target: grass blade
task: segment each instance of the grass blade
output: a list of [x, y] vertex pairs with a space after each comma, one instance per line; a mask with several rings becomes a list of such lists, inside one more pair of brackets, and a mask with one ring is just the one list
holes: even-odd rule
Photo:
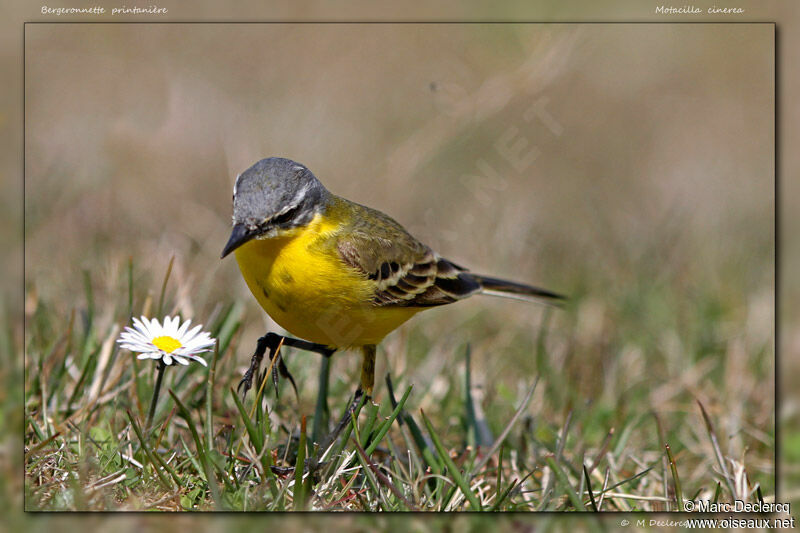
[[724, 476], [726, 482], [731, 492], [732, 498], [736, 498], [736, 491], [732, 482], [730, 474], [727, 469], [723, 455], [712, 423], [702, 403], [698, 400], [696, 400], [698, 405], [700, 408], [705, 425], [711, 441], [718, 464]]
[[570, 484], [567, 476], [561, 467], [556, 462], [554, 457], [549, 456], [545, 459], [548, 465], [554, 473], [557, 481], [562, 487], [562, 488], [566, 493], [573, 506], [578, 510], [585, 511], [586, 509], [582, 501], [574, 490]]
[[367, 417], [365, 421], [363, 429], [360, 431], [362, 435], [362, 447], [366, 446], [372, 432], [374, 426], [378, 411], [378, 405], [370, 401], [367, 407]]
[[469, 502], [473, 511], [480, 511], [482, 507], [469, 485], [439, 439], [433, 426], [425, 415], [421, 408], [420, 413], [427, 428], [430, 436], [435, 446], [439, 456], [449, 471], [452, 477]]
[[362, 464], [366, 465], [373, 473], [379, 482], [385, 486], [401, 501], [406, 505], [407, 509], [414, 511], [419, 511], [399, 490], [368, 458], [368, 454], [358, 443], [356, 439], [351, 439], [360, 457]]
[[133, 302], [134, 298], [133, 293], [133, 256], [129, 256], [128, 260], [127, 269], [128, 293], [128, 312], [127, 314], [129, 322], [133, 314]]
[[215, 383], [216, 369], [219, 353], [219, 339], [215, 344], [207, 382], [206, 395], [206, 412], [205, 427], [206, 449], [213, 449], [213, 392]]
[[493, 512], [499, 511], [501, 506], [505, 501], [513, 489], [518, 486], [517, 480], [513, 480], [506, 488], [498, 497], [496, 501], [493, 506], [488, 511]]
[[127, 415], [131, 423], [131, 425], [140, 442], [143, 451], [153, 467], [160, 481], [165, 488], [169, 490], [173, 490], [173, 487], [169, 480], [161, 470], [159, 461], [156, 459], [156, 455], [149, 447], [144, 437], [142, 430], [136, 422], [130, 410], [126, 410]]
[[584, 463], [583, 468], [583, 472], [585, 477], [587, 490], [589, 495], [592, 508], [594, 512], [598, 512], [598, 509], [591, 486], [591, 482], [588, 470]]
[[[376, 499], [383, 505], [381, 493], [376, 480], [372, 471], [369, 467], [368, 462], [365, 457], [357, 453], [356, 455], [359, 462], [361, 463], [365, 477], [375, 495]], [[355, 417], [352, 417], [350, 427], [351, 427], [353, 436], [351, 440], [355, 441], [355, 446], [359, 446], [359, 442], [361, 438], [360, 435]]]
[[681, 486], [677, 470], [677, 466], [673, 456], [669, 445], [665, 443], [665, 447], [674, 484], [675, 493], [679, 511], [682, 511], [684, 503]]
[[372, 454], [387, 433], [391, 425], [399, 415], [408, 398], [413, 386], [409, 386], [407, 390], [388, 418], [377, 430], [374, 438], [365, 452], [368, 456]]
[[183, 437], [179, 437], [180, 442], [185, 454], [197, 473], [203, 481], [208, 482], [205, 470], [198, 460], [197, 455], [190, 450]]
[[467, 343], [465, 354], [465, 402], [467, 426], [468, 445], [476, 445], [484, 448], [492, 445], [494, 441], [489, 427], [484, 417], [479, 416], [479, 410], [476, 406], [472, 393], [471, 366], [471, 347]]
[[502, 485], [503, 464], [504, 454], [504, 448], [502, 445], [499, 450], [498, 459], [497, 473], [496, 480], [496, 487], [499, 494], [500, 488]]
[[214, 475], [211, 466], [201, 439], [193, 422], [189, 411], [177, 395], [172, 389], [167, 389], [178, 407], [178, 413], [186, 421], [191, 433], [202, 465], [206, 474], [208, 486], [217, 509], [221, 509], [221, 499]]
[[475, 473], [479, 472], [497, 450], [503, 443], [509, 434], [511, 429], [516, 423], [522, 415], [531, 399], [539, 380], [538, 375], [520, 406], [515, 413], [498, 438], [489, 450], [479, 462], [473, 467], [472, 472]]
[[92, 283], [89, 270], [83, 270], [83, 274], [84, 288], [86, 297], [87, 307], [85, 319], [86, 320], [85, 324], [87, 333], [87, 342], [90, 337], [88, 334], [92, 329], [94, 318], [94, 303]]
[[648, 473], [656, 467], [658, 463], [656, 463], [644, 470], [630, 477], [620, 481], [611, 486], [603, 490], [606, 492], [610, 491], [625, 484], [633, 481], [643, 476]]
[[[419, 427], [416, 423], [411, 415], [405, 411], [401, 411], [398, 421], [402, 425], [404, 421], [408, 427], [412, 438], [423, 458], [427, 464], [435, 474], [441, 474], [442, 466], [436, 457], [435, 451], [430, 448], [429, 443], [424, 437]], [[386, 374], [386, 381], [390, 399], [395, 408], [398, 402], [396, 401], [392, 384], [389, 374]]]
[[[320, 446], [322, 453], [320, 460], [323, 460], [327, 457], [337, 457], [341, 454], [350, 438], [350, 436], [353, 430], [353, 424], [349, 423], [345, 427], [342, 435], [336, 439], [340, 441], [335, 447], [333, 442], [327, 443], [327, 442]], [[358, 419], [361, 410], [366, 400], [366, 395], [362, 395], [351, 414], [351, 422]], [[352, 402], [349, 401], [346, 409], [350, 409]], [[333, 452], [332, 453], [328, 453], [327, 449]]]
[[[305, 468], [306, 446], [306, 417], [304, 414], [301, 419], [300, 439], [295, 463], [294, 476], [294, 493], [293, 498], [295, 511], [306, 510], [306, 496], [303, 483], [303, 476]], [[312, 475], [309, 472], [309, 477]]]
[[216, 336], [219, 342], [219, 353], [224, 354], [229, 346], [234, 336], [241, 326], [241, 322], [243, 311], [243, 304], [237, 302], [228, 308], [223, 320], [217, 331]]
[[92, 364], [96, 362], [96, 359], [99, 349], [91, 352], [86, 359], [79, 378], [72, 393], [66, 403], [67, 413], [68, 416], [73, 413], [72, 407], [76, 399], [80, 395], [84, 395], [84, 391], [88, 374], [92, 369]]
[[260, 458], [265, 477], [274, 475], [271, 469], [271, 456], [265, 448], [265, 442], [262, 438], [262, 434], [257, 428], [248, 414], [239, 396], [233, 388], [229, 388], [230, 392], [244, 425], [249, 438], [256, 452]]
[[173, 255], [170, 260], [167, 269], [165, 276], [162, 283], [159, 299], [157, 307], [156, 316], [160, 317], [162, 316], [163, 306], [166, 290], [167, 284], [173, 267], [175, 256]]

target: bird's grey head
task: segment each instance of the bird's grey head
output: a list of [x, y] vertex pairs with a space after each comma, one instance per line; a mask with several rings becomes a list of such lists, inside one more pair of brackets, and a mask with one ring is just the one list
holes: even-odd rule
[[308, 168], [301, 164], [289, 159], [273, 157], [258, 162], [238, 176], [233, 189], [233, 230], [230, 238], [222, 253], [222, 258], [251, 239], [258, 238], [269, 238], [277, 236], [284, 230], [305, 225], [317, 214], [324, 204], [324, 200], [329, 193]]

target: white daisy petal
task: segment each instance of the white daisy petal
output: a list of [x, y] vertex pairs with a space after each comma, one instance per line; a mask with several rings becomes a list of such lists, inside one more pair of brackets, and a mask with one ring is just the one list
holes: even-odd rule
[[208, 347], [208, 348], [213, 347], [216, 343], [216, 339], [211, 338], [207, 336], [203, 336], [202, 338], [198, 339], [195, 340], [195, 345], [199, 346]]
[[139, 346], [148, 346], [152, 347], [152, 343], [146, 338], [138, 338], [131, 341], [129, 341], [133, 344], [135, 344]]
[[191, 323], [190, 319], [184, 322], [180, 327], [177, 332], [177, 337], [180, 338], [184, 337], [184, 335], [188, 328]]
[[147, 342], [147, 338], [141, 333], [137, 331], [129, 330], [122, 333], [119, 340], [123, 341], [145, 343]]
[[214, 347], [214, 343], [210, 343], [212, 344], [204, 344], [197, 347], [191, 350], [192, 353], [196, 354], [213, 351]]
[[154, 338], [164, 335], [163, 328], [161, 324], [154, 317], [150, 322], [151, 330]]
[[117, 341], [117, 342], [121, 344], [124, 343], [132, 343], [136, 342], [136, 337], [123, 333]]
[[202, 358], [198, 356], [194, 355], [188, 355], [185, 357], [187, 357], [201, 364], [206, 367], [208, 366], [207, 362]]
[[152, 332], [150, 328], [150, 324], [149, 320], [145, 317], [141, 315], [137, 328], [145, 337], [151, 339], [155, 337], [154, 332]]
[[146, 335], [147, 337], [151, 337], [155, 336], [155, 332], [152, 329], [151, 323], [149, 319], [143, 316], [140, 319], [142, 327], [141, 329], [142, 333]]
[[185, 350], [185, 354], [186, 353], [194, 355], [207, 352], [212, 351], [212, 346], [199, 346], [194, 348]]
[[207, 361], [196, 355], [211, 350], [216, 342], [208, 332], [202, 331], [202, 325], [197, 325], [189, 331], [192, 320], [188, 319], [181, 323], [181, 319], [178, 315], [165, 317], [162, 322], [154, 318], [150, 319], [144, 316], [132, 318], [133, 327], [126, 326], [116, 341], [122, 349], [126, 349], [137, 353], [137, 359], [147, 359], [160, 360], [166, 365], [178, 364], [183, 365], [189, 365], [191, 360], [208, 367]]
[[203, 334], [196, 337], [186, 342], [184, 346], [188, 348], [194, 349], [201, 346], [205, 347], [212, 346], [215, 342], [215, 340], [210, 338], [207, 334]]
[[144, 326], [143, 322], [139, 319], [133, 316], [132, 320], [134, 327], [135, 328], [125, 327], [126, 331], [142, 331], [144, 330]]
[[122, 342], [120, 345], [121, 348], [126, 349], [133, 351], [138, 351], [142, 348], [142, 344], [134, 344], [126, 342]]
[[201, 325], [197, 325], [186, 333], [185, 337], [187, 341], [192, 339], [196, 336], [198, 332], [202, 327]]

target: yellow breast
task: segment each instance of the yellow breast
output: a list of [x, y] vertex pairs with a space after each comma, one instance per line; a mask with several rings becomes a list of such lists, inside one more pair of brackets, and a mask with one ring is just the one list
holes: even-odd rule
[[414, 315], [420, 309], [408, 308], [375, 308], [371, 302], [374, 289], [374, 282], [340, 260], [334, 237], [340, 225], [327, 220], [318, 214], [307, 226], [290, 230], [280, 237], [250, 241], [234, 251], [236, 259], [246, 283], [264, 310], [280, 325], [295, 336], [314, 342], [338, 348], [344, 348], [378, 343], [384, 336]]

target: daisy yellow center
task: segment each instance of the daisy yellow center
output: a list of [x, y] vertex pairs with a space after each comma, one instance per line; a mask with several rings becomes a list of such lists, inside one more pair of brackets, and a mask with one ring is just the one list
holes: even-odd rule
[[174, 338], [170, 336], [160, 336], [152, 339], [152, 344], [161, 350], [167, 353], [171, 353], [182, 346], [181, 342]]

